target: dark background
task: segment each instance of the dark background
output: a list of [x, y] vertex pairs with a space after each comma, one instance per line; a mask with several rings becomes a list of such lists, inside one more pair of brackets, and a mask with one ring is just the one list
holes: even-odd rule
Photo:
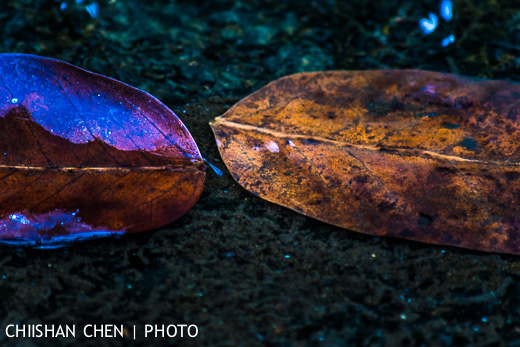
[[[219, 345], [388, 345], [520, 345], [520, 257], [494, 254], [367, 236], [330, 226], [254, 197], [236, 184], [221, 161], [208, 123], [241, 99], [274, 79], [296, 72], [340, 69], [347, 70], [414, 68], [489, 78], [520, 80], [520, 3], [516, 0], [454, 0], [454, 18], [449, 22], [440, 19], [437, 31], [425, 36], [417, 23], [431, 12], [438, 14], [440, 1], [185, 1], [99, 0], [99, 15], [93, 19], [85, 9], [93, 1], [0, 0], [0, 52], [30, 53], [59, 59], [123, 81], [153, 94], [176, 112], [194, 136], [204, 157], [225, 171], [221, 178], [208, 171], [204, 192], [196, 206], [181, 219], [163, 229], [119, 239], [85, 243], [54, 251], [0, 249], [0, 343], [94, 343], [82, 337], [56, 340], [8, 340], [4, 334], [6, 324], [70, 324], [109, 323], [130, 325], [187, 323], [199, 326], [199, 336], [194, 339], [157, 339], [140, 337], [140, 344]], [[133, 341], [126, 339], [98, 339], [98, 344], [123, 345]], [[440, 41], [452, 33], [456, 42], [441, 48]]]

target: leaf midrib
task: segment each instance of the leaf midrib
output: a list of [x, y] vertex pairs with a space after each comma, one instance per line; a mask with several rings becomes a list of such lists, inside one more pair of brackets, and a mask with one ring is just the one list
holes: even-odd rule
[[189, 165], [171, 165], [149, 166], [125, 166], [115, 167], [117, 166], [109, 167], [90, 167], [58, 166], [54, 167], [50, 166], [37, 166], [15, 165], [10, 165], [0, 164], [0, 169], [14, 170], [41, 171], [56, 171], [71, 172], [100, 171], [119, 171], [123, 172], [138, 171], [158, 171], [162, 170], [177, 171], [199, 171], [198, 166], [203, 163], [202, 160], [201, 162], [193, 163]]
[[386, 149], [394, 151], [405, 152], [419, 151], [419, 152], [438, 158], [453, 161], [481, 164], [494, 165], [508, 167], [508, 166], [513, 167], [520, 166], [520, 163], [511, 162], [463, 158], [458, 156], [449, 155], [417, 148], [403, 148], [386, 146], [382, 147], [356, 144], [336, 140], [321, 136], [283, 132], [251, 125], [233, 122], [225, 119], [221, 117], [217, 117], [211, 124], [212, 126], [225, 125], [235, 128], [251, 131], [255, 131], [277, 137], [305, 139], [310, 139], [318, 141], [332, 143], [358, 149], [378, 151], [382, 149]]

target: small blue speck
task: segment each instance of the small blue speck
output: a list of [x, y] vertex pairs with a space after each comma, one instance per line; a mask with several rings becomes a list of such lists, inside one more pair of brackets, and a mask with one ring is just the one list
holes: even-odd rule
[[442, 40], [441, 45], [443, 47], [445, 47], [449, 45], [455, 41], [455, 39], [454, 35], [451, 35], [446, 38]]
[[289, 254], [285, 254], [284, 257], [286, 258], [290, 258], [290, 255]]
[[429, 13], [429, 19], [423, 18], [418, 22], [420, 26], [423, 30], [424, 34], [429, 34], [433, 32], [437, 28], [438, 22], [438, 18], [435, 14], [431, 13]]
[[450, 21], [451, 20], [453, 16], [452, 7], [452, 1], [450, 0], [444, 0], [441, 2], [440, 11], [441, 15], [446, 21]]
[[87, 6], [85, 8], [92, 18], [96, 18], [98, 15], [99, 11], [99, 7], [98, 3], [94, 2], [95, 3], [90, 4]]

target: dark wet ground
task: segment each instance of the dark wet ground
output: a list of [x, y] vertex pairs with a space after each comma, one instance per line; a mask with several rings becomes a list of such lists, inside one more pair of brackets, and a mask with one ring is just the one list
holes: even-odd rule
[[[80, 330], [84, 324], [121, 324], [142, 329], [144, 324], [198, 324], [200, 334], [194, 339], [146, 339], [138, 333], [139, 344], [214, 345], [378, 345], [520, 345], [520, 257], [493, 254], [366, 236], [321, 223], [254, 197], [235, 183], [221, 161], [208, 122], [226, 111], [234, 103], [274, 79], [294, 72], [340, 69], [418, 68], [488, 78], [504, 78], [520, 81], [520, 4], [516, 1], [454, 1], [454, 18], [448, 22], [440, 19], [437, 31], [424, 36], [417, 21], [439, 11], [439, 1], [243, 1], [179, 2], [126, 0], [98, 1], [99, 15], [93, 19], [85, 8], [94, 2], [65, 1], [67, 7], [61, 11], [62, 2], [49, 0], [2, 0], [0, 4], [1, 52], [24, 52], [57, 58], [122, 81], [150, 92], [172, 108], [189, 128], [205, 157], [226, 172], [221, 178], [209, 171], [202, 198], [185, 217], [163, 229], [113, 240], [86, 243], [55, 251], [1, 249], [0, 259], [0, 343], [94, 343], [80, 334], [76, 339], [44, 340], [38, 339], [15, 340], [4, 337], [7, 324], [75, 324]], [[129, 338], [96, 340], [107, 345], [125, 345], [133, 340]], [[441, 41], [452, 33], [456, 42], [441, 48]]]

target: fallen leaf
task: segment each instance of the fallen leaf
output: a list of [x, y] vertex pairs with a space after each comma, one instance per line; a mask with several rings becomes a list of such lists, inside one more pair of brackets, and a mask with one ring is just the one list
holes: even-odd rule
[[23, 54], [0, 54], [0, 243], [52, 247], [80, 239], [106, 236], [116, 233], [145, 231], [163, 226], [179, 218], [191, 208], [201, 193], [205, 176], [204, 165], [197, 146], [186, 128], [173, 112], [151, 95], [113, 79], [92, 73], [58, 60]]
[[485, 251], [520, 254], [520, 85], [504, 81], [487, 81], [440, 73], [414, 70], [389, 70], [384, 71], [324, 72], [298, 74], [279, 79], [240, 101], [222, 116], [211, 123], [221, 155], [236, 181], [251, 192], [265, 199], [328, 223], [367, 234], [396, 237], [442, 245], [449, 245]]

